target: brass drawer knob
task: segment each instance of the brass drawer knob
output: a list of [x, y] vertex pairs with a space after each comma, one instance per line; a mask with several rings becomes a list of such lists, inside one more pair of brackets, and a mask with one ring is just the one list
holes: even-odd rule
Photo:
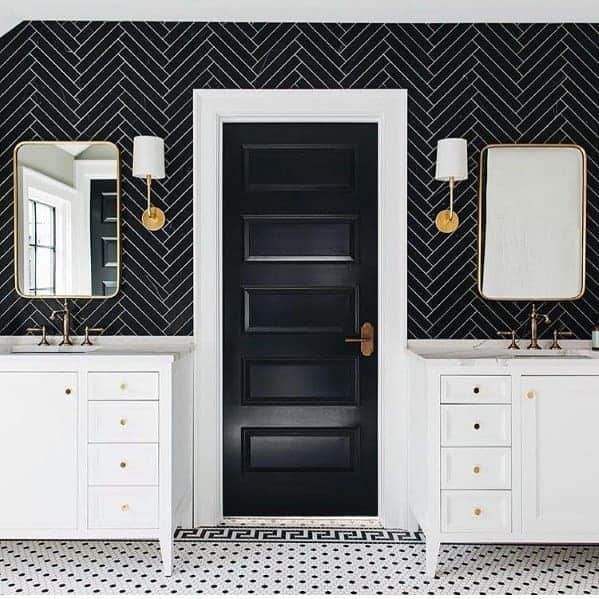
[[126, 390], [127, 386], [128, 385], [124, 382], [123, 381], [120, 385], [120, 390], [122, 391]]
[[72, 389], [67, 387], [65, 390], [65, 393], [66, 395], [70, 395], [72, 393]]
[[125, 418], [121, 418], [119, 422], [121, 426], [125, 426], [127, 423], [127, 419]]
[[480, 423], [477, 422], [476, 424], [475, 422], [473, 426], [474, 430], [479, 430], [480, 428]]
[[129, 511], [129, 505], [127, 504], [123, 504], [121, 507], [121, 511], [125, 512]]
[[479, 386], [475, 386], [473, 389], [473, 393], [475, 394], [479, 394], [480, 392], [480, 388]]
[[120, 468], [122, 469], [126, 468], [127, 464], [125, 461], [121, 461], [120, 464]]
[[526, 393], [526, 398], [529, 399], [535, 399], [536, 397], [536, 392], [531, 390]]
[[473, 467], [473, 470], [474, 474], [479, 474], [480, 472], [480, 466], [477, 465]]
[[473, 510], [474, 515], [478, 517], [479, 516], [482, 514], [482, 509], [478, 507]]

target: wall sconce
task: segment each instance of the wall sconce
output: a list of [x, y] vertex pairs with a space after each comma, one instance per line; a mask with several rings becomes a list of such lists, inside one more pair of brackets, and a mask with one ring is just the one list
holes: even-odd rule
[[438, 140], [437, 149], [435, 180], [449, 181], [450, 193], [450, 203], [449, 210], [444, 210], [438, 213], [434, 222], [441, 233], [452, 233], [458, 228], [459, 220], [457, 213], [453, 210], [454, 198], [454, 187], [456, 181], [466, 180], [468, 178], [467, 155], [467, 139], [457, 138]]
[[152, 178], [157, 179], [162, 179], [165, 175], [164, 152], [164, 139], [152, 136], [135, 136], [133, 142], [133, 176], [145, 178], [147, 186], [147, 207], [144, 211], [141, 218], [142, 223], [145, 228], [150, 231], [156, 231], [162, 228], [165, 222], [165, 214], [161, 209], [151, 204], [151, 184]]

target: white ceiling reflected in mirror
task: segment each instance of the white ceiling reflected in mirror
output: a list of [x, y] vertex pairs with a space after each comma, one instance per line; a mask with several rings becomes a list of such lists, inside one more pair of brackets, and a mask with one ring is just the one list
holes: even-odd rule
[[112, 297], [118, 292], [120, 276], [120, 195], [119, 150], [113, 143], [93, 141], [58, 142], [23, 142], [16, 147], [14, 153], [15, 215], [15, 279], [17, 292], [25, 297], [100, 298]]
[[479, 249], [478, 280], [480, 293], [485, 299], [506, 301], [573, 300], [581, 297], [585, 289], [586, 197], [586, 153], [580, 146], [572, 145], [487, 145], [481, 154], [479, 205]]

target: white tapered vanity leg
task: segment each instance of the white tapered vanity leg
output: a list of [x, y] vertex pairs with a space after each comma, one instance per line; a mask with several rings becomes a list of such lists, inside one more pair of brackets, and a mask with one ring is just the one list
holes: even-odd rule
[[425, 570], [427, 578], [434, 578], [435, 576], [438, 562], [440, 547], [440, 541], [438, 537], [430, 537], [426, 536], [426, 555]]
[[160, 538], [160, 548], [163, 565], [163, 572], [165, 576], [171, 576], [173, 568], [173, 544], [172, 535], [165, 535]]

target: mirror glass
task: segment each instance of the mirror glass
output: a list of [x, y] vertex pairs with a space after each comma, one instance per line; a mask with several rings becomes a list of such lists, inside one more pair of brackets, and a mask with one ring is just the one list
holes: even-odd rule
[[574, 145], [492, 145], [482, 150], [481, 159], [479, 208], [479, 291], [484, 298], [494, 300], [572, 300], [582, 296], [585, 286], [586, 165], [586, 156], [583, 149]]
[[100, 298], [112, 297], [118, 292], [120, 273], [120, 219], [119, 150], [114, 144], [107, 142], [25, 142], [18, 145], [14, 155], [15, 207], [15, 275], [17, 292], [25, 297]]

